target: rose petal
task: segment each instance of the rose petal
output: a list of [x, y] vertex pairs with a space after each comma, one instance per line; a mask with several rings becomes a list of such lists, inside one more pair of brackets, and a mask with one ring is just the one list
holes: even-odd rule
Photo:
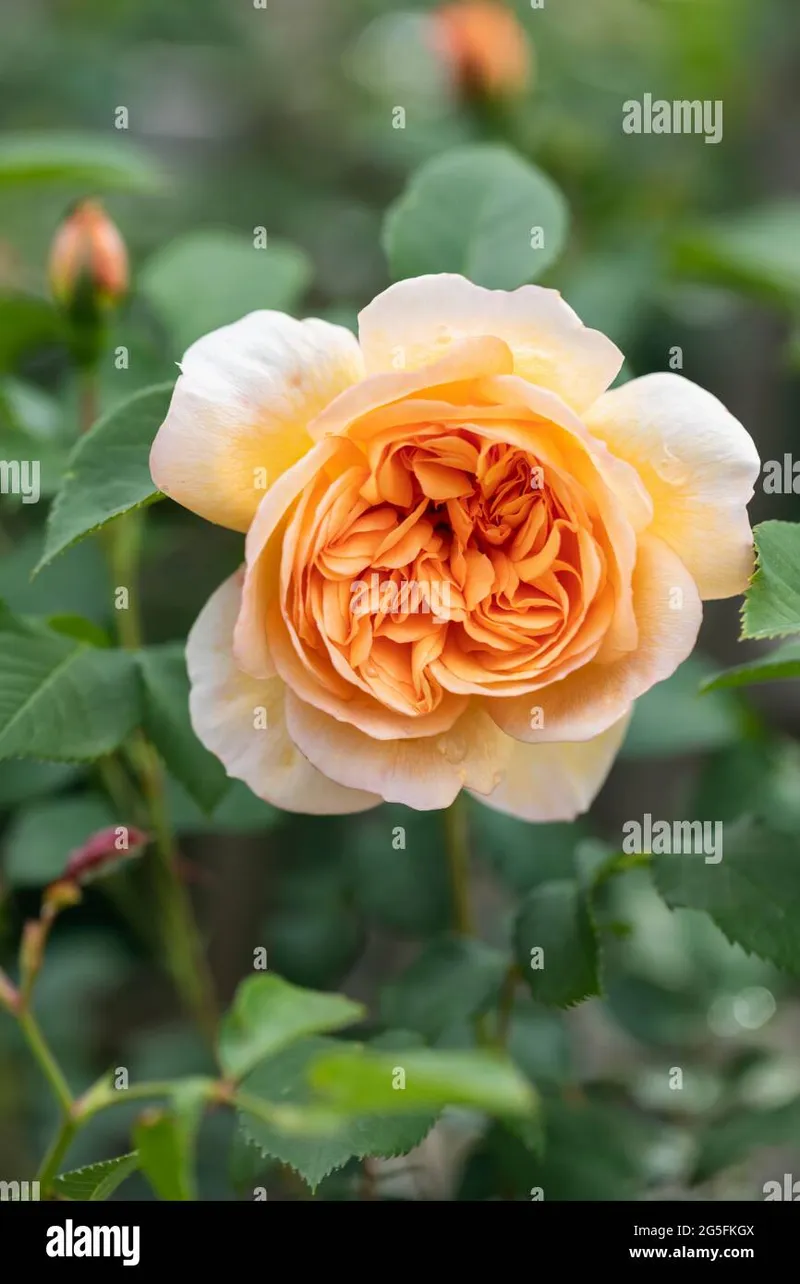
[[[287, 733], [284, 708], [286, 692], [282, 679], [254, 680], [236, 667], [232, 653], [233, 628], [240, 606], [242, 575], [239, 571], [219, 587], [202, 610], [187, 640], [187, 665], [191, 683], [190, 710], [193, 728], [201, 742], [224, 763], [229, 775], [246, 782], [255, 794], [278, 808], [308, 814], [345, 814], [363, 811], [379, 804], [380, 798], [358, 789], [345, 789], [317, 771], [298, 750]], [[267, 728], [256, 727], [255, 714], [259, 709], [265, 709]]]
[[654, 517], [651, 531], [676, 552], [696, 581], [702, 600], [725, 598], [743, 592], [753, 569], [753, 540], [746, 509], [759, 473], [759, 455], [747, 431], [713, 395], [677, 374], [664, 372], [638, 378], [604, 395], [586, 416], [586, 426], [618, 456], [635, 466], [654, 502]]
[[205, 336], [190, 347], [184, 357], [167, 418], [156, 436], [149, 461], [155, 485], [177, 502], [206, 519], [242, 532], [247, 530], [267, 487], [312, 446], [306, 427], [342, 390], [363, 378], [363, 360], [355, 337], [346, 329], [315, 319], [298, 321], [276, 312], [261, 310]]
[[616, 346], [600, 332], [585, 327], [557, 291], [529, 284], [511, 292], [487, 290], [456, 274], [441, 274], [400, 281], [381, 294], [359, 315], [360, 339], [369, 374], [398, 367], [413, 371], [438, 360], [455, 342], [474, 335], [492, 335], [505, 340], [514, 354], [514, 373], [555, 393], [577, 412], [591, 405], [612, 383], [624, 360]]

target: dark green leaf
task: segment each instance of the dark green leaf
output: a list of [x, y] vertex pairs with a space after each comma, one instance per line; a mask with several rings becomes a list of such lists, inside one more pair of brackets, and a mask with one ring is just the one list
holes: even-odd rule
[[173, 384], [163, 384], [139, 392], [104, 416], [78, 442], [70, 457], [64, 483], [55, 500], [48, 518], [44, 552], [37, 567], [37, 573], [69, 546], [101, 529], [110, 521], [161, 497], [150, 476], [149, 451], [155, 434], [166, 416], [173, 389]]
[[358, 818], [353, 825], [352, 839], [348, 842], [346, 853], [352, 868], [354, 893], [359, 905], [367, 916], [382, 926], [412, 936], [426, 936], [444, 929], [450, 920], [451, 897], [447, 867], [439, 817], [395, 805], [384, 805]]
[[40, 801], [16, 813], [3, 841], [4, 874], [11, 886], [43, 886], [63, 874], [67, 859], [72, 850], [80, 846], [93, 834], [115, 823], [121, 823], [126, 818], [116, 817], [106, 799], [100, 795], [84, 794], [78, 796]]
[[653, 861], [654, 878], [659, 891], [669, 906], [701, 910], [709, 914], [730, 941], [785, 970], [800, 976], [800, 850], [794, 837], [774, 833], [759, 822], [744, 818], [723, 828], [724, 844], [718, 844], [712, 860], [708, 861], [702, 853], [655, 855]]
[[135, 1151], [110, 1160], [103, 1161], [64, 1173], [57, 1177], [54, 1184], [56, 1193], [63, 1198], [71, 1200], [89, 1202], [100, 1202], [106, 1200], [126, 1178], [139, 1169], [139, 1157]]
[[180, 781], [205, 813], [212, 813], [226, 792], [230, 782], [223, 766], [198, 740], [193, 730], [189, 715], [189, 685], [183, 644], [166, 644], [141, 650], [136, 656], [142, 677], [144, 729], [158, 750], [170, 772]]
[[574, 880], [560, 880], [541, 885], [529, 892], [520, 905], [514, 932], [517, 963], [535, 999], [549, 1006], [568, 1007], [601, 993], [598, 943], [586, 895]]
[[786, 643], [770, 653], [756, 658], [746, 663], [707, 678], [701, 685], [701, 691], [711, 691], [726, 688], [744, 686], [785, 679], [800, 677], [800, 643]]
[[509, 963], [504, 954], [477, 940], [447, 937], [430, 942], [411, 966], [385, 987], [381, 999], [381, 1016], [386, 1025], [416, 1031], [428, 1040], [434, 1040], [445, 1032], [486, 1011], [497, 997]]

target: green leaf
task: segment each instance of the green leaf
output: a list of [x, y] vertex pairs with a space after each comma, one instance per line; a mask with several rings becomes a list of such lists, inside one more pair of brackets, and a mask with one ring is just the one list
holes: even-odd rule
[[295, 984], [312, 988], [334, 988], [349, 972], [362, 953], [366, 942], [366, 929], [360, 913], [343, 899], [330, 903], [305, 905], [277, 910], [271, 914], [265, 926], [263, 938], [267, 947], [270, 966]]
[[5, 134], [0, 141], [0, 185], [27, 184], [50, 182], [77, 184], [95, 189], [121, 189], [147, 192], [156, 190], [164, 184], [161, 171], [145, 152], [123, 136], [113, 140], [106, 134], [90, 134], [30, 131]]
[[340, 995], [324, 993], [295, 987], [276, 975], [248, 977], [237, 989], [232, 1008], [223, 1020], [219, 1047], [221, 1063], [226, 1075], [239, 1079], [261, 1060], [308, 1035], [340, 1028], [351, 1024], [363, 1017], [363, 1006]]
[[[293, 1167], [313, 1190], [329, 1173], [344, 1166], [353, 1158], [390, 1157], [407, 1153], [421, 1143], [435, 1121], [437, 1112], [428, 1110], [399, 1114], [342, 1116], [340, 1130], [333, 1135], [316, 1138], [289, 1135], [272, 1124], [248, 1114], [239, 1114], [240, 1125], [247, 1139], [257, 1145], [262, 1154]], [[247, 1092], [269, 1101], [305, 1107], [318, 1100], [307, 1079], [309, 1066], [322, 1055], [334, 1053], [340, 1045], [331, 1038], [312, 1037], [292, 1046], [256, 1067], [243, 1083]]]
[[786, 643], [767, 655], [760, 656], [748, 662], [707, 678], [701, 685], [701, 692], [744, 686], [785, 679], [800, 677], [800, 643]]
[[111, 520], [160, 498], [160, 493], [154, 485], [149, 471], [149, 453], [154, 436], [166, 416], [173, 390], [173, 384], [163, 384], [139, 392], [104, 416], [77, 443], [70, 457], [66, 477], [49, 514], [44, 552], [36, 569], [37, 573], [69, 546], [104, 527]]
[[26, 357], [43, 349], [62, 348], [67, 344], [68, 335], [63, 317], [46, 299], [31, 295], [9, 293], [0, 295], [0, 372], [15, 371]]
[[12, 611], [20, 615], [41, 616], [56, 614], [79, 614], [99, 625], [107, 621], [114, 606], [108, 570], [101, 547], [90, 541], [76, 545], [63, 554], [56, 565], [48, 567], [33, 580], [32, 574], [40, 555], [42, 539], [40, 531], [32, 531], [0, 559], [0, 596]]
[[636, 702], [633, 716], [621, 753], [626, 758], [663, 757], [727, 748], [740, 740], [745, 727], [745, 715], [737, 700], [727, 692], [714, 692], [709, 695], [700, 695], [700, 685], [714, 670], [713, 664], [705, 658], [692, 656], [668, 679], [654, 687]]
[[140, 276], [139, 288], [168, 329], [176, 360], [198, 338], [255, 310], [271, 309], [292, 312], [310, 284], [312, 273], [310, 264], [304, 253], [293, 245], [270, 239], [266, 249], [255, 248], [252, 238], [226, 231], [195, 231], [173, 241], [147, 262]]
[[532, 1087], [504, 1053], [498, 1052], [408, 1048], [379, 1053], [362, 1045], [353, 1045], [336, 1051], [326, 1051], [312, 1062], [309, 1074], [311, 1085], [341, 1109], [363, 1112], [400, 1112], [423, 1108], [442, 1108], [449, 1105], [466, 1107], [501, 1116], [531, 1115], [536, 1111], [537, 1097]]
[[769, 521], [761, 524], [754, 531], [757, 559], [757, 570], [746, 593], [742, 616], [742, 637], [753, 639], [780, 637], [800, 632], [800, 524], [781, 521]]
[[784, 200], [737, 213], [692, 230], [681, 237], [677, 249], [679, 266], [687, 273], [742, 289], [749, 289], [762, 296], [795, 305], [800, 295], [800, 200]]
[[115, 816], [106, 799], [100, 795], [85, 794], [72, 797], [40, 801], [16, 813], [3, 839], [4, 874], [9, 884], [16, 887], [44, 885], [56, 879], [63, 873], [68, 855], [95, 833], [123, 819]]
[[198, 740], [192, 728], [189, 713], [189, 685], [183, 644], [166, 644], [139, 651], [136, 657], [142, 677], [143, 691], [143, 726], [170, 771], [182, 784], [205, 813], [213, 812], [226, 792], [230, 782], [223, 766]]
[[60, 1197], [70, 1200], [89, 1202], [101, 1202], [109, 1198], [127, 1177], [139, 1169], [139, 1156], [135, 1151], [106, 1161], [102, 1161], [67, 1172], [56, 1177], [54, 1184], [55, 1191]]
[[509, 963], [504, 954], [477, 940], [452, 937], [431, 941], [414, 962], [395, 979], [385, 986], [381, 998], [381, 1017], [386, 1025], [412, 1030], [430, 1040], [486, 1011], [497, 997]]
[[138, 1152], [141, 1169], [159, 1198], [166, 1201], [189, 1201], [197, 1199], [194, 1169], [197, 1134], [202, 1119], [208, 1084], [202, 1080], [188, 1080], [176, 1085], [169, 1110], [155, 1108], [145, 1111], [135, 1125], [133, 1139]]
[[22, 760], [12, 760], [4, 763], [0, 775], [0, 809], [5, 809], [22, 804], [33, 798], [54, 794], [67, 785], [71, 784], [80, 773], [80, 768], [68, 763], [50, 763]]
[[[712, 1124], [701, 1134], [699, 1148], [692, 1176], [693, 1185], [707, 1181], [721, 1171], [747, 1158], [760, 1148], [796, 1146], [800, 1143], [800, 1098], [780, 1106], [768, 1109], [737, 1110], [736, 1114]], [[776, 1177], [782, 1182], [782, 1174], [775, 1173]]]
[[473, 849], [477, 857], [490, 866], [509, 889], [519, 895], [544, 882], [571, 876], [574, 871], [574, 853], [577, 846], [588, 834], [587, 827], [576, 823], [531, 824], [489, 809], [471, 798], [468, 803], [470, 816], [469, 832]]
[[26, 623], [5, 612], [0, 612], [0, 758], [29, 757], [55, 761], [91, 761], [115, 749], [126, 739], [138, 721], [140, 709], [139, 679], [134, 659], [128, 652], [102, 649]]
[[598, 944], [587, 898], [576, 881], [561, 880], [544, 884], [530, 891], [520, 905], [514, 931], [515, 949], [518, 966], [535, 999], [549, 1006], [568, 1007], [601, 993]]
[[653, 871], [658, 890], [671, 908], [682, 907], [705, 911], [715, 921], [729, 941], [795, 975], [800, 975], [800, 849], [795, 838], [774, 833], [762, 824], [747, 817], [723, 829], [723, 846], [716, 853], [721, 859], [708, 863], [702, 854], [688, 853], [653, 856]]
[[169, 774], [167, 780], [167, 793], [169, 809], [174, 826], [179, 833], [188, 834], [215, 832], [254, 833], [272, 830], [284, 822], [285, 814], [255, 796], [243, 782], [233, 780], [220, 803], [210, 818], [201, 811], [179, 783]]
[[[393, 277], [398, 279], [431, 273], [458, 273], [483, 286], [509, 290], [538, 278], [558, 258], [566, 238], [569, 219], [567, 205], [560, 191], [544, 173], [504, 146], [482, 144], [453, 149], [427, 162], [413, 177], [406, 191], [389, 211], [384, 229], [384, 244]], [[535, 229], [541, 229], [542, 246], [538, 248]]]
[[57, 634], [83, 642], [96, 647], [107, 648], [112, 645], [111, 639], [108, 632], [93, 622], [78, 614], [68, 613], [49, 616], [46, 621], [48, 628]]
[[354, 821], [345, 852], [352, 872], [354, 893], [359, 906], [367, 916], [382, 926], [409, 936], [426, 936], [445, 929], [450, 921], [451, 897], [446, 857], [441, 837], [441, 822], [439, 816], [417, 812], [405, 807], [384, 804]]

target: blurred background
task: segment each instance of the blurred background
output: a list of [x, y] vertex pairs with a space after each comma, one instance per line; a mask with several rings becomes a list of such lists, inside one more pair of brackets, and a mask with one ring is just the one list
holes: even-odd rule
[[[366, 0], [195, 0], [190, 7], [147, 0], [0, 0], [0, 117], [5, 131], [88, 132], [129, 166], [153, 165], [160, 180], [100, 193], [128, 243], [136, 288], [118, 319], [101, 373], [103, 410], [150, 383], [171, 379], [185, 346], [207, 330], [263, 305], [355, 325], [358, 310], [390, 282], [381, 242], [382, 217], [418, 165], [456, 145], [490, 138], [508, 141], [561, 185], [573, 213], [567, 249], [542, 282], [560, 289], [585, 322], [606, 331], [626, 353], [625, 377], [673, 367], [715, 393], [750, 430], [765, 461], [794, 450], [800, 387], [800, 10], [794, 0], [551, 0], [506, 4], [519, 21], [523, 73], [497, 91], [476, 93], [475, 73], [448, 53], [436, 4]], [[603, 891], [606, 996], [562, 1014], [519, 996], [511, 1027], [511, 1050], [548, 1100], [546, 1157], [537, 1159], [493, 1131], [476, 1139], [458, 1118], [438, 1127], [411, 1157], [376, 1165], [370, 1180], [398, 1197], [481, 1199], [542, 1185], [546, 1199], [761, 1199], [763, 1182], [800, 1170], [800, 984], [732, 944], [705, 914], [664, 906], [646, 872], [633, 870]], [[344, 989], [381, 1018], [436, 1043], [460, 1045], [482, 995], [436, 1006], [436, 976], [424, 1011], [403, 991], [402, 974], [452, 920], [440, 818], [386, 806], [362, 817], [316, 820], [277, 813], [235, 783], [209, 822], [174, 780], [169, 797], [220, 996], [227, 1001], [263, 945], [271, 968], [301, 985]], [[590, 816], [575, 826], [530, 826], [470, 807], [475, 903], [484, 940], [502, 950], [516, 897], [579, 866], [594, 841], [618, 850], [627, 817], [733, 819], [754, 812], [790, 836], [800, 821], [800, 703], [795, 685], [697, 695], [701, 678], [754, 652], [738, 642], [738, 603], [710, 604], [696, 657], [639, 705], [625, 749]], [[132, 1080], [205, 1070], [205, 1053], [180, 1013], [169, 984], [99, 884], [58, 926], [40, 985], [39, 1014], [74, 1088], [89, 1084], [108, 1066], [126, 1066]], [[54, 490], [76, 429], [78, 394], [45, 304], [48, 245], [68, 206], [95, 190], [56, 173], [34, 184], [0, 184], [0, 384], [6, 433], [23, 432], [37, 442], [45, 492]], [[114, 816], [91, 768], [15, 761], [0, 764], [0, 963], [11, 968], [23, 920], [37, 913], [40, 887], [61, 871], [66, 853]], [[142, 583], [147, 640], [181, 640], [213, 588], [241, 561], [242, 540], [163, 503], [149, 514]], [[77, 613], [107, 625], [112, 597], [99, 549], [87, 540], [30, 582], [41, 548], [45, 504], [29, 507], [0, 496], [0, 596], [21, 614]], [[53, 1106], [10, 1020], [0, 1016], [0, 1176], [32, 1176], [53, 1129]], [[296, 1176], [233, 1142], [231, 1120], [214, 1114], [202, 1130], [199, 1173], [203, 1199], [247, 1198], [257, 1177], [278, 1200], [312, 1197]], [[644, 97], [723, 101], [724, 137], [714, 146], [695, 135], [633, 136], [622, 132], [622, 103]], [[70, 1153], [71, 1166], [123, 1152], [130, 1118], [124, 1107], [99, 1117]], [[355, 1198], [364, 1174], [355, 1162], [324, 1180], [315, 1199]], [[800, 518], [798, 498], [756, 490], [752, 518]], [[31, 300], [26, 329], [2, 301], [22, 293]], [[251, 253], [258, 228], [269, 236], [263, 279]], [[394, 826], [406, 826], [406, 851], [392, 849]], [[136, 1177], [120, 1197], [151, 1197]]]

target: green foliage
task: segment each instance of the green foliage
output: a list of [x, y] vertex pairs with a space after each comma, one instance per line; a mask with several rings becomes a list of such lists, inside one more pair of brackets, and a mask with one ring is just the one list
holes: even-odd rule
[[[503, 146], [483, 145], [455, 149], [426, 163], [413, 177], [405, 193], [386, 216], [384, 243], [394, 279], [447, 271], [464, 275], [479, 285], [509, 290], [540, 277], [559, 255], [567, 235], [568, 209], [561, 193], [544, 173]], [[531, 229], [542, 229], [540, 248]]]
[[784, 200], [733, 214], [687, 232], [678, 240], [678, 264], [690, 274], [781, 301], [795, 310], [800, 294], [800, 201]]
[[164, 384], [139, 392], [101, 418], [77, 443], [70, 457], [64, 482], [49, 516], [44, 550], [37, 570], [41, 570], [61, 552], [81, 539], [102, 529], [110, 521], [160, 498], [149, 471], [149, 451], [157, 430], [166, 416], [172, 393], [172, 384]]
[[17, 369], [22, 360], [38, 350], [53, 348], [64, 348], [68, 338], [64, 320], [50, 302], [37, 296], [18, 293], [0, 293], [0, 373], [6, 373]]
[[[245, 1135], [261, 1152], [293, 1168], [313, 1190], [330, 1173], [343, 1167], [351, 1158], [389, 1157], [408, 1153], [423, 1140], [435, 1121], [435, 1112], [425, 1111], [343, 1116], [340, 1129], [331, 1136], [319, 1138], [292, 1137], [273, 1126], [248, 1114], [240, 1116], [240, 1125]], [[247, 1091], [266, 1100], [305, 1106], [318, 1099], [307, 1079], [310, 1067], [322, 1056], [335, 1054], [338, 1044], [332, 1039], [313, 1037], [293, 1045], [256, 1067], [242, 1085]]]
[[800, 853], [793, 837], [774, 833], [761, 823], [745, 818], [734, 825], [724, 827], [724, 846], [718, 863], [708, 863], [702, 855], [690, 853], [655, 856], [653, 860], [654, 875], [659, 891], [670, 906], [701, 910], [710, 915], [730, 941], [796, 975], [800, 975]]
[[33, 626], [5, 612], [0, 612], [0, 758], [27, 757], [56, 761], [90, 761], [110, 752], [125, 740], [137, 722], [139, 711], [138, 675], [132, 655], [119, 651], [100, 649], [39, 626]]
[[291, 985], [276, 975], [251, 976], [239, 986], [232, 1008], [226, 1017], [220, 1035], [219, 1053], [221, 1063], [227, 1075], [239, 1080], [260, 1061], [308, 1035], [334, 1030], [355, 1023], [363, 1014], [362, 1006], [342, 996], [304, 990]]
[[140, 1157], [135, 1151], [113, 1159], [96, 1163], [61, 1174], [55, 1180], [55, 1191], [62, 1199], [89, 1202], [102, 1202], [109, 1198], [128, 1176], [137, 1171], [140, 1165]]
[[134, 1140], [138, 1153], [140, 1167], [159, 1198], [170, 1201], [187, 1201], [197, 1199], [194, 1174], [197, 1133], [202, 1117], [206, 1092], [205, 1081], [185, 1080], [172, 1097], [169, 1110], [151, 1109], [144, 1113], [134, 1128]]
[[433, 1040], [487, 1010], [497, 998], [508, 964], [503, 953], [475, 940], [446, 936], [429, 942], [415, 961], [383, 989], [381, 1000], [381, 1015], [386, 1025], [415, 1031], [429, 1040]]
[[800, 677], [800, 643], [787, 643], [766, 655], [758, 657], [748, 662], [707, 678], [701, 685], [701, 691], [711, 691]]
[[742, 614], [742, 637], [757, 639], [780, 637], [800, 632], [800, 525], [781, 521], [769, 521], [761, 524], [754, 532], [758, 561], [757, 571], [748, 589]]
[[576, 881], [564, 879], [543, 884], [527, 893], [520, 905], [514, 935], [517, 964], [534, 998], [544, 1004], [559, 1007], [569, 1007], [601, 992], [598, 943], [588, 898]]
[[800, 1145], [800, 1099], [770, 1108], [737, 1110], [726, 1117], [710, 1124], [701, 1134], [692, 1176], [693, 1183], [701, 1183], [709, 1180], [725, 1169], [743, 1160], [759, 1148], [794, 1146]]
[[256, 248], [253, 239], [226, 231], [197, 231], [176, 240], [159, 252], [145, 265], [139, 283], [140, 291], [162, 320], [169, 334], [176, 360], [198, 338], [255, 310], [265, 309], [292, 312], [310, 284], [312, 272], [306, 256], [295, 246], [269, 238], [267, 248]]
[[740, 739], [745, 725], [745, 717], [737, 701], [726, 692], [714, 692], [708, 696], [700, 695], [700, 686], [715, 670], [708, 660], [694, 655], [682, 664], [672, 677], [654, 687], [635, 703], [633, 716], [621, 754], [629, 758], [662, 757], [720, 749], [735, 743]]
[[450, 920], [451, 907], [449, 882], [439, 817], [398, 806], [386, 804], [369, 812], [354, 825], [352, 839], [347, 845], [347, 857], [352, 873], [354, 897], [364, 914], [379, 925], [412, 937], [424, 937], [445, 929]]
[[63, 182], [77, 183], [87, 188], [98, 190], [126, 189], [133, 191], [152, 192], [162, 185], [163, 177], [158, 167], [143, 150], [127, 140], [110, 140], [107, 134], [99, 135], [59, 132], [29, 132], [7, 133], [0, 142], [0, 186]]
[[189, 715], [189, 686], [183, 644], [168, 644], [163, 646], [146, 648], [136, 654], [143, 685], [143, 727], [171, 772], [182, 784], [205, 813], [213, 813], [228, 788], [229, 780], [221, 763], [203, 747], [193, 732]]
[[68, 855], [87, 840], [92, 834], [114, 823], [122, 823], [127, 818], [115, 816], [112, 807], [102, 795], [85, 793], [80, 795], [42, 801], [18, 810], [3, 840], [3, 872], [10, 885], [18, 887], [43, 885], [56, 879], [63, 873]]

